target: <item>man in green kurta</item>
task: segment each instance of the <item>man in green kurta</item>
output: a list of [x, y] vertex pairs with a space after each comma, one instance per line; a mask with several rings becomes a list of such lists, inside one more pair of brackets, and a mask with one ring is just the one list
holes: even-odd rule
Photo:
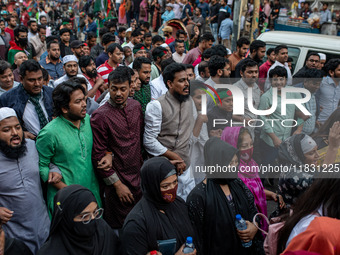
[[[91, 190], [97, 200], [99, 208], [102, 205], [100, 197], [98, 180], [95, 175], [91, 159], [93, 139], [89, 115], [86, 114], [86, 101], [84, 88], [79, 84], [70, 81], [66, 81], [61, 84], [55, 89], [53, 95], [54, 109], [57, 117], [42, 129], [37, 137], [36, 146], [39, 153], [39, 164], [41, 177], [44, 182], [48, 181], [47, 198], [48, 209], [51, 217], [53, 209], [53, 200], [57, 191], [68, 185], [75, 184], [79, 184]], [[58, 167], [63, 177], [60, 182], [52, 184], [48, 178], [50, 163]], [[112, 164], [112, 157], [111, 155], [98, 164], [108, 163], [110, 159]]]

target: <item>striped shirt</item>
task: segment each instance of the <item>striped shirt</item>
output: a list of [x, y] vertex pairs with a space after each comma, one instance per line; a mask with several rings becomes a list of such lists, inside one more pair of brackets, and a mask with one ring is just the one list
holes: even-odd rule
[[[103, 79], [106, 84], [108, 84], [108, 77], [110, 73], [115, 69], [108, 64], [108, 60], [106, 60], [104, 64], [100, 65], [97, 69], [97, 73], [102, 76]], [[119, 65], [118, 63], [118, 65], [117, 68]]]

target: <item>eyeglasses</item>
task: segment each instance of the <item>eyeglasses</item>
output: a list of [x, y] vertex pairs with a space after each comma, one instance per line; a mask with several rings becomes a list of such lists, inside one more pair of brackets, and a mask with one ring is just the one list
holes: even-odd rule
[[83, 224], [87, 224], [91, 222], [93, 218], [96, 219], [100, 219], [102, 217], [104, 209], [102, 208], [100, 208], [95, 211], [96, 212], [91, 213], [87, 213], [82, 216], [81, 217], [81, 221]]

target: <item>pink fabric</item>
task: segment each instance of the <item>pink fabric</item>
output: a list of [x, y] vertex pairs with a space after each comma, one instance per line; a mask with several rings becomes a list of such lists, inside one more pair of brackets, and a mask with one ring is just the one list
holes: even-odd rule
[[193, 62], [195, 63], [192, 64], [194, 67], [200, 63], [201, 63], [202, 60], [201, 55]]
[[145, 17], [141, 17], [140, 15], [139, 20], [142, 20], [146, 22], [148, 21], [148, 9], [147, 11], [148, 4], [146, 0], [143, 0], [140, 4], [140, 10], [142, 7], [145, 11], [146, 15]]
[[[254, 196], [255, 204], [259, 212], [267, 216], [267, 208], [266, 197], [263, 185], [261, 180], [258, 174], [259, 169], [258, 168], [258, 164], [251, 158], [247, 163], [240, 158], [238, 177], [242, 180], [252, 193]], [[240, 131], [242, 127], [226, 127], [223, 132], [221, 138], [224, 141], [228, 143], [237, 149], [237, 143]], [[261, 228], [266, 231], [268, 231], [268, 226], [267, 222], [263, 219], [261, 219]]]

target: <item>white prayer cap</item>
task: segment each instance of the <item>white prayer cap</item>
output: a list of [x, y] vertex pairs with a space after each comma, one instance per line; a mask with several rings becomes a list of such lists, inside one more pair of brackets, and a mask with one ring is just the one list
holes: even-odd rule
[[11, 108], [6, 107], [2, 107], [1, 109], [0, 107], [0, 121], [2, 121], [4, 119], [11, 117], [17, 117], [15, 110]]
[[170, 3], [169, 3], [165, 5], [167, 6], [165, 7], [169, 7], [174, 8], [174, 5]]
[[74, 55], [67, 55], [63, 57], [63, 65], [64, 65], [69, 62], [74, 61], [78, 63], [78, 60], [76, 56]]
[[160, 45], [161, 47], [166, 48], [168, 47], [168, 44], [164, 43]]
[[305, 136], [301, 141], [300, 144], [301, 142], [301, 148], [303, 153], [305, 154], [313, 150], [317, 145], [315, 141], [310, 136], [306, 135]]
[[319, 57], [320, 55], [320, 60], [326, 60], [326, 55], [323, 53], [318, 53]]

